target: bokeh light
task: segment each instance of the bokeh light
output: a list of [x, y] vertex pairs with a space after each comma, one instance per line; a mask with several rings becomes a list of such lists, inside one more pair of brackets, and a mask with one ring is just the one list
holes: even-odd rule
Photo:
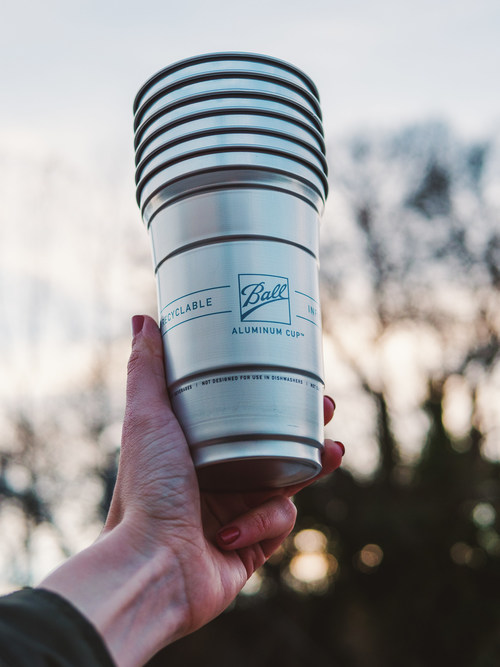
[[323, 531], [316, 529], [306, 529], [297, 533], [293, 540], [293, 545], [296, 551], [290, 562], [288, 567], [284, 574], [284, 579], [289, 586], [298, 591], [304, 593], [316, 592], [320, 593], [326, 591], [339, 569], [338, 559], [332, 554], [328, 552], [328, 539]]
[[330, 574], [335, 574], [338, 568], [338, 562], [332, 555], [321, 553], [315, 553], [302, 553], [295, 555], [290, 564], [290, 572], [299, 581], [309, 584], [324, 582]]
[[259, 571], [255, 571], [250, 577], [242, 589], [241, 594], [248, 596], [252, 596], [257, 594], [261, 590], [263, 583], [263, 576]]
[[358, 553], [355, 560], [356, 566], [362, 571], [368, 573], [372, 572], [379, 567], [382, 562], [384, 556], [383, 551], [379, 545], [375, 544], [366, 544]]
[[327, 544], [327, 539], [324, 533], [315, 529], [305, 529], [296, 534], [294, 538], [294, 545], [297, 550], [303, 553], [320, 552], [325, 552]]
[[472, 517], [474, 522], [478, 527], [482, 528], [486, 528], [490, 526], [495, 522], [496, 516], [496, 512], [494, 508], [490, 503], [485, 502], [481, 502], [476, 504], [472, 512]]

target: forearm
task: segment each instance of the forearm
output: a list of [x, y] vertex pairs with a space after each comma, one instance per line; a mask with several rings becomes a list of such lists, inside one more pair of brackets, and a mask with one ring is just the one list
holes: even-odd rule
[[126, 524], [122, 523], [101, 538], [89, 548], [70, 559], [46, 578], [39, 587], [53, 591], [70, 601], [96, 628], [103, 638], [118, 667], [132, 667], [143, 664], [163, 646], [182, 635], [186, 625], [187, 609], [181, 577], [176, 560], [167, 548], [157, 549], [150, 554], [146, 548], [142, 551], [134, 547]]

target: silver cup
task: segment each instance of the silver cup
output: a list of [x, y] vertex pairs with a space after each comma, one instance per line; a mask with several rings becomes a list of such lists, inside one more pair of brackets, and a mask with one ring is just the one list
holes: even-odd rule
[[325, 157], [320, 150], [291, 135], [280, 132], [261, 131], [257, 129], [237, 128], [224, 128], [219, 131], [209, 130], [192, 133], [160, 145], [153, 151], [144, 157], [136, 168], [136, 184], [147, 174], [155, 172], [164, 165], [170, 164], [178, 158], [196, 153], [202, 153], [217, 152], [238, 147], [242, 150], [249, 149], [252, 153], [265, 151], [267, 149], [271, 152], [278, 152], [307, 161], [314, 165], [317, 169], [327, 173], [327, 166]]
[[[214, 126], [202, 109], [183, 105], [188, 115], [199, 113], [196, 126], [186, 125], [187, 133], [171, 134], [173, 118], [154, 128], [158, 142], [138, 155], [137, 198], [151, 237], [158, 292], [160, 321], [165, 351], [167, 383], [173, 407], [187, 438], [202, 488], [217, 490], [243, 490], [281, 487], [309, 479], [320, 471], [323, 442], [323, 369], [318, 277], [319, 220], [327, 193], [326, 165], [321, 148], [307, 142], [301, 132], [291, 133], [295, 121], [286, 121], [286, 137], [275, 135], [279, 130], [248, 124], [232, 136], [223, 123]], [[249, 56], [246, 62], [285, 71], [304, 85], [309, 80], [294, 68], [264, 56]], [[151, 88], [164, 86], [161, 74], [141, 89], [135, 109], [140, 107]], [[212, 69], [214, 60], [193, 58], [192, 67]], [[231, 62], [231, 55], [216, 54], [218, 63]], [[136, 146], [140, 152], [147, 138], [143, 132]], [[217, 100], [209, 98], [212, 109]], [[184, 70], [192, 66], [185, 60]]]
[[221, 111], [225, 109], [256, 108], [263, 112], [280, 113], [295, 119], [308, 123], [322, 134], [323, 130], [321, 118], [307, 106], [288, 97], [258, 90], [222, 89], [213, 91], [209, 90], [195, 95], [188, 95], [169, 103], [165, 103], [153, 111], [146, 109], [145, 113], [135, 117], [134, 124], [134, 129], [136, 133], [135, 146], [141, 141], [143, 133], [152, 126], [157, 127], [159, 123], [184, 119], [191, 113], [201, 112], [207, 114], [211, 111]]
[[144, 175], [137, 185], [137, 200], [143, 213], [146, 206], [158, 197], [164, 198], [172, 186], [178, 188], [179, 184], [188, 176], [212, 174], [216, 171], [221, 174], [225, 171], [234, 172], [236, 176], [242, 171], [256, 171], [265, 179], [265, 173], [273, 173], [300, 181], [318, 193], [319, 197], [326, 196], [327, 184], [327, 177], [316, 164], [297, 155], [285, 154], [264, 148], [234, 145], [220, 148], [202, 150], [185, 153], [159, 165]]
[[278, 76], [310, 92], [319, 100], [319, 95], [315, 84], [309, 77], [289, 63], [257, 54], [234, 52], [203, 54], [202, 55], [177, 62], [163, 69], [152, 77], [141, 87], [134, 101], [134, 113], [136, 113], [139, 106], [153, 96], [162, 88], [189, 76], [204, 74], [208, 71], [217, 72], [226, 72], [230, 70], [237, 70], [250, 72], [254, 74], [273, 75]]
[[136, 118], [139, 123], [166, 105], [173, 104], [187, 97], [208, 93], [216, 94], [220, 92], [231, 90], [247, 95], [257, 92], [285, 98], [300, 105], [304, 106], [321, 119], [321, 112], [319, 101], [308, 91], [279, 77], [261, 76], [256, 76], [248, 72], [230, 71], [232, 72], [209, 72], [205, 74], [187, 78], [160, 89], [137, 109]]
[[154, 131], [147, 134], [137, 146], [136, 151], [136, 165], [167, 142], [181, 140], [186, 136], [197, 132], [214, 133], [218, 131], [235, 131], [236, 127], [243, 131], [250, 131], [261, 134], [280, 134], [293, 137], [295, 141], [300, 141], [325, 154], [325, 145], [323, 137], [316, 129], [304, 123], [284, 116], [262, 113], [257, 110], [235, 110], [231, 113], [218, 111], [207, 115], [199, 114], [193, 114], [195, 118], [182, 119], [182, 122], [175, 122], [171, 124], [159, 125]]

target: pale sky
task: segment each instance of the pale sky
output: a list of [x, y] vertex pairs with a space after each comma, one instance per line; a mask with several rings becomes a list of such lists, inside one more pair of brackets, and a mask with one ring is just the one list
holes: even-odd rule
[[132, 101], [139, 86], [155, 72], [172, 62], [195, 54], [224, 50], [262, 52], [292, 62], [312, 77], [321, 92], [326, 136], [363, 127], [391, 126], [430, 117], [448, 119], [458, 131], [479, 136], [498, 125], [500, 106], [498, 75], [500, 60], [500, 3], [496, 0], [310, 0], [306, 3], [295, 0], [253, 0], [247, 3], [229, 0], [167, 2], [155, 0], [18, 0], [3, 7], [0, 28], [0, 145], [8, 143], [34, 151], [52, 146], [76, 157], [82, 150], [93, 158], [101, 148], [127, 147], [132, 157]]

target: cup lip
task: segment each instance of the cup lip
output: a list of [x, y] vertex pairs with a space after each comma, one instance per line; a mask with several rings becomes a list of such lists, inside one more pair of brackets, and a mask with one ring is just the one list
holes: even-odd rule
[[193, 74], [179, 80], [172, 82], [161, 88], [141, 103], [135, 111], [135, 115], [140, 117], [153, 105], [158, 101], [174, 92], [187, 86], [202, 83], [230, 79], [255, 80], [273, 84], [292, 91], [302, 97], [309, 103], [320, 120], [322, 119], [321, 107], [317, 98], [312, 95], [308, 90], [303, 88], [297, 84], [288, 80], [273, 74], [263, 73], [256, 73], [252, 71], [230, 69], [232, 70], [215, 71], [211, 71]]
[[134, 139], [134, 146], [136, 153], [136, 159], [140, 154], [146, 145], [161, 135], [166, 134], [171, 130], [183, 124], [186, 124], [207, 118], [230, 115], [241, 115], [269, 117], [279, 121], [290, 123], [299, 127], [304, 131], [308, 132], [317, 141], [321, 148], [322, 153], [326, 156], [326, 146], [324, 138], [317, 129], [299, 119], [288, 116], [279, 112], [269, 111], [263, 110], [257, 107], [236, 107], [232, 108], [222, 108], [203, 111], [198, 111], [169, 122], [153, 131], [142, 143], [138, 134], [144, 132], [140, 127]]
[[[271, 149], [267, 147], [255, 146], [249, 147], [245, 145], [239, 145], [235, 144], [229, 146], [205, 148], [187, 152], [174, 157], [157, 166], [149, 172], [137, 183], [136, 192], [136, 199], [141, 211], [156, 192], [167, 186], [168, 182], [153, 191], [141, 206], [141, 192], [148, 180], [168, 168], [180, 162], [195, 158], [224, 153], [261, 153], [295, 162], [308, 169], [316, 175], [323, 186], [323, 192], [322, 199], [326, 200], [328, 193], [328, 179], [324, 172], [311, 162], [301, 156], [290, 155], [288, 152], [278, 149]], [[246, 168], [262, 169], [260, 165], [245, 165]], [[238, 164], [233, 165], [223, 165], [231, 169], [238, 169]], [[266, 167], [276, 172], [280, 172], [279, 168], [275, 167]], [[217, 165], [211, 167], [207, 167], [208, 171], [215, 170]], [[185, 175], [191, 173], [189, 170]], [[285, 172], [289, 174], [292, 172]]]
[[[282, 132], [242, 126], [233, 126], [222, 128], [211, 128], [189, 133], [167, 142], [156, 148], [148, 155], [137, 164], [135, 175], [135, 181], [137, 185], [141, 179], [141, 174], [148, 162], [164, 151], [175, 146], [191, 140], [213, 136], [221, 135], [242, 134], [254, 134], [264, 137], [269, 136], [285, 140], [298, 145], [310, 152], [322, 164], [325, 176], [328, 176], [328, 167], [325, 155], [316, 148], [305, 141], [292, 135]], [[295, 159], [302, 156], [290, 155], [290, 159]], [[207, 147], [207, 149], [216, 149], [220, 147]], [[251, 145], [246, 149], [251, 150]], [[276, 149], [269, 147], [272, 151]]]
[[302, 80], [319, 102], [319, 93], [316, 86], [310, 77], [297, 67], [286, 61], [267, 55], [249, 52], [233, 51], [216, 52], [201, 54], [177, 61], [163, 68], [150, 77], [140, 88], [134, 99], [133, 106], [133, 112], [135, 113], [140, 104], [140, 101], [148, 89], [162, 78], [174, 72], [189, 66], [217, 61], [229, 60], [238, 61], [253, 61], [259, 63], [269, 64], [280, 68], [291, 73], [295, 76]]
[[[215, 191], [241, 189], [265, 189], [276, 190], [298, 197], [310, 205], [317, 213], [321, 212], [310, 197], [298, 194], [287, 188], [264, 182], [259, 182], [257, 176], [264, 173], [268, 178], [269, 174], [280, 177], [291, 178], [313, 191], [319, 201], [325, 203], [325, 196], [314, 184], [303, 177], [286, 171], [267, 166], [253, 167], [243, 164], [231, 166], [221, 166], [196, 169], [184, 174], [174, 177], [154, 190], [140, 207], [141, 216], [148, 229], [153, 219], [161, 210], [174, 203], [194, 195]], [[159, 205], [151, 214], [146, 217], [147, 208], [151, 206], [152, 200], [167, 189], [186, 181], [223, 172], [227, 172], [234, 176], [236, 174], [247, 174], [251, 172], [255, 179], [253, 182], [243, 179], [237, 182], [225, 183], [211, 183], [198, 185], [194, 187], [184, 188], [182, 193], [174, 193]]]
[[192, 104], [214, 100], [230, 98], [253, 100], [259, 99], [269, 102], [276, 102], [292, 108], [310, 120], [319, 132], [323, 136], [323, 129], [321, 119], [317, 116], [311, 110], [295, 101], [280, 95], [268, 93], [261, 91], [234, 89], [229, 89], [222, 91], [209, 91], [187, 96], [166, 105], [157, 110], [150, 116], [142, 120], [136, 115], [134, 121], [134, 131], [137, 137], [140, 132], [149, 124], [158, 118], [158, 117], [176, 109]]

